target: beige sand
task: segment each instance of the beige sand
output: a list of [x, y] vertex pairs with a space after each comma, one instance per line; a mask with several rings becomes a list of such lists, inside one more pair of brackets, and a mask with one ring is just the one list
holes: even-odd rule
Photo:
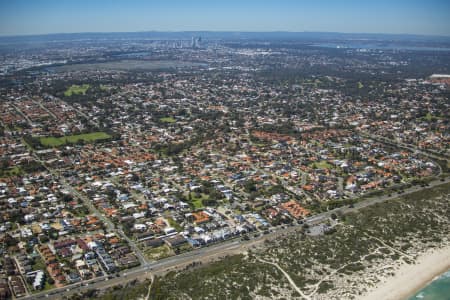
[[421, 255], [417, 258], [416, 263], [411, 265], [405, 264], [401, 265], [399, 269], [396, 270], [394, 276], [385, 278], [377, 285], [374, 290], [370, 291], [360, 299], [369, 300], [378, 300], [382, 299], [387, 300], [395, 300], [406, 299], [414, 294], [425, 286], [437, 276], [445, 272], [450, 269], [450, 246], [439, 249], [434, 249]]

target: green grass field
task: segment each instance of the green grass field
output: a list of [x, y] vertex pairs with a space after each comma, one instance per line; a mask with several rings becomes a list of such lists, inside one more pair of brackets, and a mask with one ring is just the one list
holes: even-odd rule
[[23, 172], [21, 168], [17, 166], [15, 166], [10, 168], [4, 169], [0, 169], [0, 178], [5, 177], [10, 177], [14, 176], [21, 175]]
[[69, 143], [75, 143], [81, 140], [85, 141], [86, 142], [91, 142], [110, 138], [112, 137], [108, 134], [104, 132], [92, 132], [94, 133], [90, 133], [75, 135], [60, 137], [44, 137], [40, 138], [40, 142], [43, 146], [48, 147], [56, 147], [68, 144]]
[[69, 97], [75, 94], [76, 95], [81, 94], [85, 95], [90, 86], [89, 84], [85, 84], [81, 85], [73, 85], [68, 88], [64, 93], [64, 95]]
[[163, 117], [165, 118], [160, 118], [160, 121], [164, 123], [174, 123], [177, 121], [172, 117]]
[[314, 168], [321, 169], [329, 169], [334, 167], [326, 161], [319, 161], [321, 162], [316, 162], [312, 164], [313, 169]]
[[443, 117], [432, 115], [432, 114], [428, 112], [426, 116], [421, 118], [422, 120], [429, 121], [429, 122], [432, 121], [434, 122], [439, 120], [444, 118], [441, 118]]
[[181, 232], [183, 229], [173, 218], [169, 217], [167, 219], [169, 223], [169, 225], [179, 232]]
[[191, 197], [192, 201], [190, 202], [194, 205], [194, 209], [196, 210], [199, 209], [204, 208], [203, 201], [204, 200], [208, 200], [209, 198], [209, 196], [203, 193], [200, 194], [200, 197], [196, 197], [196, 193], [191, 192]]

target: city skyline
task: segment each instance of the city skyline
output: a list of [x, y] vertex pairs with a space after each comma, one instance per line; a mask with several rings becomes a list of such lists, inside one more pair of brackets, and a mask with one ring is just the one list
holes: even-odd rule
[[372, 3], [351, 0], [339, 1], [324, 0], [311, 2], [301, 1], [247, 1], [208, 2], [203, 0], [187, 1], [172, 0], [168, 1], [102, 1], [62, 1], [46, 0], [37, 2], [20, 0], [18, 1], [0, 1], [0, 36], [45, 34], [58, 33], [101, 32], [171, 31], [233, 31], [266, 32], [277, 31], [300, 32], [384, 33], [389, 34], [410, 34], [450, 36], [450, 3], [442, 0], [426, 1], [379, 1]]

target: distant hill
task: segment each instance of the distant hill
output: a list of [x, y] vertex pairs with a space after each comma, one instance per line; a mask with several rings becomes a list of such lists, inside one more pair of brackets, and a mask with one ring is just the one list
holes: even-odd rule
[[450, 37], [446, 36], [403, 35], [401, 34], [376, 34], [354, 33], [322, 32], [286, 32], [282, 31], [268, 32], [240, 32], [218, 31], [193, 31], [171, 32], [147, 31], [149, 32], [128, 32], [94, 33], [67, 33], [42, 35], [12, 36], [0, 36], [0, 44], [5, 44], [29, 42], [66, 41], [96, 39], [94, 40], [103, 39], [111, 40], [118, 39], [152, 39], [156, 40], [175, 39], [189, 39], [193, 36], [200, 36], [207, 39], [240, 40], [238, 39], [249, 40], [304, 40], [308, 41], [341, 40], [352, 40], [356, 39], [361, 40], [380, 40], [404, 42], [422, 42], [431, 41], [445, 43], [450, 43]]

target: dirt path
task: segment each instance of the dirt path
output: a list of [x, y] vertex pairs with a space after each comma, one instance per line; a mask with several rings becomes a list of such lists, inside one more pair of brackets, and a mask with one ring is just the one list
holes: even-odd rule
[[300, 289], [295, 283], [289, 275], [289, 274], [282, 269], [278, 264], [271, 262], [263, 260], [264, 259], [257, 258], [257, 260], [264, 263], [273, 265], [281, 271], [287, 279], [291, 285], [304, 299], [311, 300], [311, 298], [303, 293]]
[[147, 296], [146, 294], [145, 300], [149, 300], [152, 286], [155, 280], [155, 279], [154, 275], [151, 275], [151, 282], [149, 286]]
[[370, 235], [366, 233], [363, 233], [368, 237], [377, 240], [379, 242], [387, 248], [395, 252], [412, 260], [414, 260], [415, 259], [411, 256], [390, 246], [380, 239], [376, 237]]

